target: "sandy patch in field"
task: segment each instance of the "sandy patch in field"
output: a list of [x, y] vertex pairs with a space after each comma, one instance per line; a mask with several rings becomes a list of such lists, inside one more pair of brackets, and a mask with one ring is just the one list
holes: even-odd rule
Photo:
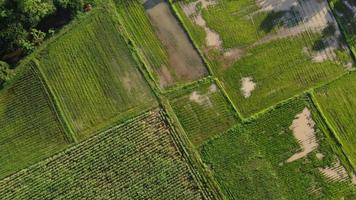
[[209, 92], [211, 93], [215, 93], [217, 90], [217, 86], [214, 84], [212, 84], [209, 88]]
[[325, 156], [321, 153], [316, 153], [316, 157], [318, 160], [322, 160]]
[[202, 15], [201, 11], [198, 11], [197, 6], [200, 2], [202, 6], [202, 9], [206, 9], [210, 6], [213, 6], [217, 4], [217, 0], [197, 0], [199, 1], [188, 3], [190, 4], [181, 4], [182, 7], [185, 14], [192, 19], [193, 22], [204, 29], [206, 33], [205, 43], [208, 48], [214, 48], [223, 51], [223, 58], [221, 59], [225, 60], [226, 65], [230, 65], [231, 64], [240, 58], [245, 52], [244, 50], [236, 48], [223, 50], [222, 45], [222, 41], [219, 34], [208, 27], [206, 22]]
[[[147, 14], [158, 37], [167, 51], [169, 59], [167, 68], [168, 66], [171, 70], [161, 70], [161, 72], [166, 73], [160, 76], [166, 77], [162, 83], [159, 83], [165, 87], [167, 83], [171, 83], [168, 80], [174, 79], [174, 81], [181, 80], [185, 80], [190, 81], [195, 80], [204, 76], [207, 72], [207, 71], [201, 58], [198, 53], [194, 48], [189, 39], [189, 38], [180, 25], [178, 21], [172, 13], [168, 4], [165, 0], [147, 0], [143, 2]], [[172, 76], [168, 78], [168, 73]]]
[[318, 147], [318, 144], [316, 140], [314, 127], [315, 123], [311, 117], [311, 114], [308, 108], [304, 108], [303, 112], [298, 114], [297, 114], [295, 119], [293, 121], [291, 126], [289, 127], [293, 132], [294, 137], [298, 140], [298, 142], [300, 145], [302, 150], [299, 152], [294, 154], [294, 155], [287, 159], [287, 162], [292, 162], [306, 156]]
[[202, 16], [202, 15], [201, 11], [198, 11], [197, 6], [200, 2], [202, 6], [202, 9], [206, 9], [209, 6], [214, 5], [217, 3], [214, 1], [202, 0], [198, 0], [198, 1], [187, 4], [182, 4], [183, 12], [184, 10], [185, 14], [193, 20], [193, 22], [204, 29], [206, 33], [206, 44], [208, 47], [221, 48], [222, 42], [219, 35], [208, 27], [206, 22]]
[[244, 97], [246, 98], [250, 97], [252, 92], [255, 88], [256, 87], [256, 83], [253, 82], [253, 78], [251, 77], [243, 77], [241, 80], [242, 84], [241, 86], [241, 90], [243, 94]]
[[211, 84], [209, 87], [209, 90], [204, 94], [199, 94], [199, 92], [195, 91], [192, 92], [189, 97], [189, 100], [198, 103], [200, 105], [205, 105], [212, 106], [212, 104], [210, 100], [209, 95], [216, 92], [217, 90], [217, 86], [215, 84]]
[[210, 100], [208, 96], [206, 95], [202, 95], [197, 92], [198, 91], [194, 91], [190, 94], [189, 99], [189, 100], [199, 104], [200, 105], [210, 105], [210, 106], [212, 105]]
[[347, 181], [349, 178], [348, 174], [346, 170], [340, 163], [340, 161], [337, 161], [332, 167], [320, 168], [318, 168], [321, 173], [326, 177], [332, 180], [337, 181]]

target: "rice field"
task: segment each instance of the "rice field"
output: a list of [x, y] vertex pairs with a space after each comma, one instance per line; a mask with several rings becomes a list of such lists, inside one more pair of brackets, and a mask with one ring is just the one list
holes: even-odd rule
[[[293, 161], [287, 161], [292, 157], [304, 151], [305, 147], [301, 147], [292, 130], [298, 115], [308, 109], [310, 109], [304, 100], [299, 98], [284, 104], [272, 111], [260, 116], [254, 120], [244, 124], [235, 126], [218, 137], [208, 142], [201, 147], [201, 153], [203, 161], [207, 164], [228, 199], [338, 199], [350, 197], [356, 193], [355, 186], [351, 184], [351, 179], [343, 167], [339, 165], [331, 148], [331, 143], [325, 137], [318, 124], [314, 124], [313, 128], [317, 139], [311, 141], [317, 142], [318, 146], [303, 157]], [[338, 177], [332, 177], [323, 169], [329, 169], [336, 165], [338, 166], [332, 169], [344, 175]], [[314, 111], [311, 118], [315, 118]]]
[[69, 30], [58, 39], [48, 45], [47, 48], [40, 53], [37, 64], [45, 78], [71, 128], [75, 132], [78, 139], [83, 139], [119, 120], [133, 115], [150, 108], [156, 104], [154, 97], [146, 81], [140, 71], [138, 62], [135, 60], [125, 39], [122, 35], [122, 31], [114, 8], [110, 3], [104, 6], [96, 9]]
[[[197, 1], [171, 2], [175, 11], [184, 25], [207, 59], [210, 67], [216, 76], [221, 80], [224, 87], [235, 105], [245, 118], [253, 115], [289, 98], [300, 94], [307, 90], [327, 83], [346, 73], [348, 69], [352, 69], [352, 60], [346, 46], [340, 39], [340, 32], [334, 19], [330, 14], [326, 1], [304, 1], [288, 0], [281, 3], [274, 0], [211, 1], [197, 0]], [[250, 80], [245, 85], [243, 80]]]
[[116, 0], [118, 11], [121, 16], [121, 20], [126, 30], [137, 46], [137, 50], [142, 54], [142, 58], [147, 64], [157, 83], [158, 82], [161, 88], [165, 88], [176, 85], [188, 83], [203, 77], [208, 73], [201, 58], [190, 42], [189, 38], [180, 25], [178, 21], [171, 11], [168, 3], [164, 0], [127, 1], [123, 0]]
[[314, 96], [319, 107], [321, 111], [325, 116], [327, 121], [331, 127], [340, 143], [345, 153], [346, 153], [354, 168], [356, 167], [356, 131], [356, 123], [355, 125], [356, 117], [356, 111], [355, 107], [356, 103], [356, 73], [353, 72], [328, 85], [314, 91]]
[[73, 141], [66, 133], [50, 100], [46, 90], [42, 84], [37, 74], [32, 70], [31, 63], [21, 67], [21, 72], [12, 83], [0, 91], [0, 150], [1, 154], [0, 159], [0, 177], [1, 179], [19, 170], [37, 162], [67, 147]]
[[172, 138], [172, 132], [169, 126], [165, 123], [160, 110], [153, 110], [110, 129], [72, 147], [53, 157], [0, 181], [0, 196], [4, 199], [51, 199], [55, 198], [68, 199], [155, 199], [159, 197], [163, 199], [203, 199], [202, 195], [185, 162], [176, 147]]
[[184, 92], [180, 91], [180, 94], [175, 94], [170, 96], [170, 102], [174, 111], [183, 127], [187, 133], [190, 140], [196, 147], [198, 147], [211, 138], [230, 128], [239, 121], [236, 112], [232, 107], [218, 87], [215, 82], [208, 82], [206, 83], [197, 85], [196, 87], [188, 88]]

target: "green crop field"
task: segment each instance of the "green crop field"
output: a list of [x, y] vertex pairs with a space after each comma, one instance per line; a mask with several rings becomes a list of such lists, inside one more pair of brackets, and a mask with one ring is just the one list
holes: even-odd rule
[[[261, 45], [248, 51], [248, 55], [242, 58], [224, 72], [221, 78], [228, 93], [243, 115], [249, 115], [271, 106], [278, 102], [303, 92], [311, 87], [323, 84], [345, 73], [345, 68], [332, 61], [326, 61], [322, 63], [312, 63], [309, 58], [305, 56], [302, 50], [308, 41], [301, 37], [294, 37], [296, 38], [283, 39], [270, 43]], [[250, 97], [246, 98], [241, 90], [243, 77], [251, 77], [253, 82], [256, 84], [255, 88], [252, 92]]]
[[0, 200], [57, 199], [86, 199], [229, 200], [322, 200], [356, 200], [356, 119], [355, 20], [356, 3], [352, 0], [89, 0], [66, 0], [24, 1], [0, 0]]
[[[228, 199], [339, 199], [344, 196], [355, 194], [355, 187], [346, 182], [329, 181], [319, 172], [318, 168], [327, 166], [334, 161], [334, 156], [331, 150], [331, 145], [318, 128], [318, 123], [315, 128], [319, 148], [308, 154], [306, 158], [302, 158], [292, 162], [285, 162], [290, 156], [301, 150], [290, 129], [294, 119], [297, 114], [302, 112], [307, 105], [302, 98], [289, 102], [262, 116], [245, 124], [237, 126], [226, 132], [219, 137], [210, 141], [201, 147], [201, 152], [203, 159], [212, 170], [214, 175]], [[316, 152], [322, 153], [325, 157], [320, 160], [316, 159]]]
[[[319, 8], [306, 8], [309, 4], [297, 7], [298, 11], [291, 10], [275, 11], [262, 10], [255, 0], [230, 1], [222, 0], [205, 6], [199, 3], [195, 5], [196, 10], [192, 15], [190, 9], [193, 3], [172, 2], [174, 9], [194, 40], [204, 53], [214, 73], [220, 80], [234, 103], [243, 116], [249, 116], [311, 88], [321, 85], [332, 80], [345, 73], [352, 63], [346, 48], [340, 40], [338, 47], [328, 46], [327, 41], [333, 39], [338, 40], [336, 36], [335, 25], [311, 23], [305, 25], [300, 14], [306, 11], [306, 17], [312, 18], [314, 12], [320, 18], [328, 16], [319, 16], [318, 10], [309, 11], [315, 9], [327, 9], [321, 3]], [[243, 79], [250, 79], [253, 86], [247, 97], [244, 93]], [[215, 46], [208, 46], [213, 34], [218, 37]], [[202, 26], [201, 18], [206, 22], [206, 27]], [[210, 29], [210, 31], [203, 30]]]
[[115, 0], [121, 20], [128, 34], [136, 44], [137, 50], [142, 56], [143, 61], [147, 64], [149, 71], [153, 73], [152, 75], [161, 88], [165, 88], [180, 84], [185, 84], [203, 77], [207, 72], [202, 60], [193, 47], [184, 31], [171, 11], [167, 2], [163, 0], [148, 0], [142, 6], [142, 2], [137, 0], [130, 1], [122, 0]]
[[216, 84], [208, 82], [197, 86], [197, 87], [187, 89], [184, 93], [179, 95], [175, 94], [170, 97], [172, 106], [180, 122], [187, 133], [189, 138], [194, 145], [198, 147], [205, 141], [214, 136], [228, 129], [238, 122], [238, 119], [236, 113]]
[[331, 7], [334, 10], [335, 16], [339, 21], [341, 23], [339, 24], [343, 30], [346, 36], [346, 38], [351, 47], [354, 54], [356, 57], [356, 17], [354, 11], [347, 5], [355, 6], [355, 3], [351, 0], [329, 0]]
[[0, 159], [0, 179], [8, 175], [37, 162], [68, 146], [71, 140], [67, 138], [63, 128], [45, 90], [38, 77], [30, 67], [31, 63], [25, 66], [20, 66], [23, 68], [21, 74], [19, 74], [15, 81], [0, 92], [0, 150], [1, 154]]
[[140, 110], [150, 108], [155, 104], [153, 96], [147, 83], [140, 72], [138, 65], [131, 53], [129, 48], [121, 34], [120, 26], [115, 15], [115, 9], [109, 5], [96, 10], [67, 32], [57, 40], [50, 44], [45, 50], [40, 53], [38, 65], [56, 98], [67, 120], [79, 139], [87, 137], [95, 131], [100, 129], [108, 125], [119, 118], [126, 117], [135, 113]]
[[164, 199], [198, 199], [203, 198], [186, 164], [175, 147], [171, 130], [163, 121], [159, 110], [154, 110], [143, 114], [131, 120], [91, 138], [49, 159], [39, 163], [0, 182], [0, 196], [4, 199], [51, 199], [55, 198], [70, 199], [154, 199], [158, 196]]
[[354, 167], [356, 166], [356, 123], [356, 107], [355, 109], [356, 101], [356, 73], [353, 72], [332, 83], [315, 91], [314, 96], [317, 102], [320, 107], [321, 111], [325, 116], [330, 125], [335, 132], [337, 138], [341, 144], [344, 150], [348, 156]]
[[[116, 3], [118, 12], [121, 17], [124, 26], [129, 34], [136, 43], [138, 49], [143, 55], [143, 57], [148, 65], [152, 71], [157, 72], [162, 65], [168, 65], [168, 55], [162, 44], [158, 38], [157, 38], [148, 18], [145, 14], [144, 8], [138, 1], [114, 0]], [[158, 77], [155, 74], [156, 81], [159, 81]]]

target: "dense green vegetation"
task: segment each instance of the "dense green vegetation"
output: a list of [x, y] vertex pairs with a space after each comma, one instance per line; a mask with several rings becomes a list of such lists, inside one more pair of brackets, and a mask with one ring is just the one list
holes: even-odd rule
[[356, 168], [356, 132], [355, 134], [356, 126], [356, 111], [355, 107], [356, 103], [356, 73], [353, 72], [330, 84], [319, 89], [314, 92], [314, 95], [318, 104], [320, 107], [321, 111], [325, 116], [340, 143], [341, 143], [342, 147], [348, 156], [354, 168]]
[[329, 0], [331, 7], [335, 12], [334, 11], [335, 16], [338, 20], [340, 25], [346, 36], [347, 41], [351, 47], [354, 54], [355, 56], [356, 54], [356, 19], [355, 12], [348, 6], [354, 6], [352, 7], [356, 8], [356, 4], [354, 1], [350, 0]]
[[35, 47], [40, 45], [47, 36], [51, 36], [57, 28], [65, 24], [79, 12], [84, 11], [85, 5], [90, 3], [93, 4], [96, 0], [15, 0], [0, 0], [0, 60], [5, 60], [12, 63], [16, 62], [22, 55], [25, 55], [33, 51]]
[[171, 95], [171, 104], [180, 122], [187, 133], [189, 138], [194, 145], [198, 147], [199, 146], [210, 138], [228, 129], [238, 122], [236, 113], [216, 84], [212, 81], [207, 83], [198, 85], [197, 87], [187, 89], [184, 93], [182, 91], [180, 95]]
[[[219, 137], [212, 140], [202, 146], [201, 151], [203, 159], [213, 171], [214, 176], [229, 199], [338, 199], [356, 192], [355, 187], [348, 182], [329, 181], [319, 172], [318, 167], [330, 166], [335, 159], [329, 142], [316, 124], [316, 132], [318, 139], [319, 149], [312, 152], [306, 158], [287, 163], [286, 160], [296, 152], [300, 150], [300, 148], [289, 127], [290, 127], [295, 116], [303, 110], [307, 105], [303, 99], [298, 99], [279, 106], [274, 110], [261, 116], [256, 119], [242, 125], [239, 125], [226, 132]], [[321, 160], [316, 159], [316, 152], [321, 152], [325, 157]]]
[[174, 145], [170, 128], [163, 122], [161, 113], [157, 110], [143, 114], [116, 127], [112, 128], [77, 145], [54, 157], [37, 164], [0, 182], [0, 196], [4, 199], [51, 199], [55, 198], [74, 199], [157, 199], [158, 196], [162, 199], [201, 199], [201, 194], [185, 162]]
[[120, 27], [115, 16], [115, 9], [108, 4], [104, 7], [92, 11], [89, 16], [74, 26], [67, 32], [48, 46], [39, 56], [38, 66], [41, 70], [59, 105], [71, 127], [77, 135], [79, 139], [84, 138], [90, 135], [94, 132], [109, 125], [120, 118], [125, 118], [142, 110], [149, 108], [154, 105], [154, 98], [147, 83], [143, 77], [139, 70], [138, 63], [132, 55], [130, 49], [125, 40], [120, 33]]
[[21, 66], [22, 72], [16, 78], [12, 84], [0, 91], [0, 150], [1, 154], [0, 159], [0, 179], [23, 168], [35, 163], [66, 147], [70, 143], [71, 139], [67, 137], [52, 104], [49, 99], [47, 92], [38, 77], [33, 71], [29, 63], [27, 66]]
[[[292, 38], [278, 40], [270, 43], [260, 45], [248, 51], [246, 56], [237, 61], [233, 66], [222, 73], [221, 79], [229, 94], [243, 115], [247, 116], [257, 112], [263, 109], [271, 106], [278, 102], [293, 96], [306, 90], [311, 87], [323, 84], [345, 73], [345, 68], [333, 61], [327, 61], [320, 63], [313, 63], [307, 55], [303, 52], [303, 48], [312, 42], [304, 37], [301, 36]], [[241, 90], [242, 86], [241, 77], [251, 77], [256, 85], [255, 90], [253, 90], [250, 97], [245, 98]]]
[[[187, 16], [184, 11], [186, 4], [181, 2], [172, 2], [173, 7], [194, 40], [204, 53], [214, 73], [221, 81], [231, 99], [243, 116], [249, 116], [311, 88], [321, 85], [334, 79], [345, 73], [345, 66], [350, 65], [351, 59], [347, 52], [341, 48], [332, 53], [325, 51], [325, 41], [330, 36], [329, 29], [335, 31], [329, 28], [317, 33], [306, 30], [294, 35], [287, 32], [278, 33], [281, 27], [296, 27], [300, 22], [296, 11], [269, 12], [260, 10], [255, 0], [230, 1], [222, 0], [204, 8], [201, 4], [197, 6], [206, 22], [207, 27], [219, 34], [223, 46], [215, 48], [208, 47], [205, 40], [206, 34], [203, 28], [195, 22], [194, 15]], [[255, 89], [251, 91], [251, 96], [245, 97], [242, 90], [242, 78], [250, 78], [255, 85]], [[318, 53], [327, 58], [316, 61]], [[282, 35], [277, 37], [277, 33]]]

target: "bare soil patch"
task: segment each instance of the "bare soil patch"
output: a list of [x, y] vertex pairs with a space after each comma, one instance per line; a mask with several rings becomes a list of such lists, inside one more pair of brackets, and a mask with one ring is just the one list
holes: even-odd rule
[[196, 91], [194, 91], [190, 94], [189, 99], [189, 100], [197, 103], [200, 105], [212, 105], [210, 100], [208, 96], [205, 94], [200, 94]]
[[325, 156], [321, 153], [316, 153], [316, 157], [318, 160], [322, 160]]
[[332, 180], [337, 181], [348, 181], [349, 179], [349, 178], [348, 174], [346, 170], [340, 163], [340, 161], [337, 161], [332, 167], [320, 168], [318, 168], [321, 173], [326, 177]]
[[246, 98], [250, 97], [252, 92], [255, 88], [256, 87], [256, 83], [253, 82], [253, 78], [251, 77], [243, 77], [241, 80], [242, 84], [241, 86], [241, 90], [245, 98]]
[[212, 106], [212, 104], [210, 100], [209, 95], [216, 92], [217, 90], [217, 86], [215, 84], [211, 84], [208, 91], [203, 94], [199, 94], [199, 92], [195, 91], [192, 92], [189, 97], [189, 100], [197, 103], [201, 105], [205, 105]]
[[314, 127], [315, 123], [311, 117], [311, 114], [308, 108], [304, 108], [304, 110], [300, 113], [296, 115], [296, 117], [293, 121], [291, 126], [289, 127], [293, 132], [294, 137], [297, 139], [301, 147], [301, 151], [294, 154], [294, 155], [287, 159], [287, 162], [292, 162], [299, 159], [304, 157], [314, 150], [319, 146], [316, 140]]
[[[159, 73], [165, 73], [159, 76], [163, 78], [162, 79], [161, 85], [165, 86], [172, 83], [172, 79], [175, 81], [183, 80], [190, 81], [198, 79], [204, 76], [207, 72], [203, 62], [199, 55], [190, 42], [189, 38], [180, 25], [178, 21], [172, 13], [169, 6], [167, 2], [163, 0], [145, 0], [145, 6], [146, 12], [153, 26], [158, 37], [161, 41], [167, 50], [169, 57], [169, 66], [170, 70], [160, 70]], [[168, 71], [170, 74], [170, 79], [168, 76]]]

